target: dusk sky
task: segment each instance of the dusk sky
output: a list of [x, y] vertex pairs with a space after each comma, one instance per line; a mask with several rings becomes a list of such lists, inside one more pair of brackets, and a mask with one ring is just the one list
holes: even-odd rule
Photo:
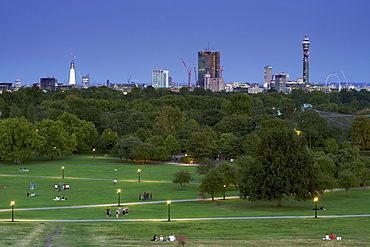
[[[349, 82], [369, 82], [370, 62], [370, 1], [366, 0], [187, 0], [64, 0], [60, 1], [44, 0], [0, 0], [0, 82], [14, 82], [17, 75], [23, 84], [36, 83], [40, 77], [54, 76], [61, 83], [68, 83], [70, 61], [76, 56], [75, 63], [79, 84], [82, 84], [79, 75], [90, 74], [92, 85], [105, 83], [108, 78], [113, 83], [126, 83], [131, 75], [131, 81], [150, 84], [152, 69], [168, 69], [175, 83], [187, 84], [187, 73], [182, 63], [181, 57], [193, 71], [197, 65], [197, 52], [209, 48], [221, 52], [221, 63], [224, 67], [223, 76], [226, 82], [263, 82], [263, 67], [269, 65], [273, 66], [273, 73], [285, 72], [290, 74], [292, 80], [302, 77], [302, 41], [306, 32], [311, 40], [310, 53], [310, 82], [324, 82], [327, 75], [334, 72], [344, 81], [341, 69]], [[335, 78], [331, 77], [329, 82], [337, 82]], [[195, 84], [193, 74], [190, 83]]]

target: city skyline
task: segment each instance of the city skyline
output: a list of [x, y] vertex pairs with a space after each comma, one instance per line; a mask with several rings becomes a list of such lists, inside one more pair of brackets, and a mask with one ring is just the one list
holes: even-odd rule
[[[182, 57], [190, 69], [197, 67], [197, 52], [210, 49], [220, 52], [222, 57], [223, 75], [225, 83], [238, 82], [257, 82], [262, 84], [264, 79], [264, 67], [272, 66], [274, 75], [281, 72], [289, 73], [292, 80], [302, 77], [302, 41], [306, 32], [311, 41], [309, 82], [324, 82], [327, 75], [331, 73], [337, 73], [343, 82], [342, 69], [348, 82], [369, 82], [367, 71], [370, 66], [370, 52], [367, 48], [367, 41], [370, 37], [370, 32], [367, 26], [370, 20], [367, 10], [370, 6], [369, 1], [318, 1], [285, 0], [279, 1], [270, 0], [262, 1], [236, 0], [226, 1], [222, 0], [178, 1], [169, 0], [105, 1], [86, 0], [55, 2], [43, 0], [17, 0], [0, 2], [0, 15], [2, 19], [0, 47], [2, 47], [0, 59], [0, 82], [15, 82], [17, 76], [23, 84], [39, 82], [39, 78], [54, 77], [61, 83], [68, 84], [71, 59], [75, 61], [77, 84], [81, 84], [81, 75], [90, 74], [90, 85], [104, 84], [108, 79], [111, 83], [126, 83], [128, 79], [140, 83], [151, 84], [152, 70], [157, 69], [169, 70], [169, 74], [177, 84], [187, 85], [187, 72], [181, 60]], [[191, 78], [191, 85], [195, 84], [194, 72]], [[337, 82], [336, 78], [332, 77], [330, 81]]]

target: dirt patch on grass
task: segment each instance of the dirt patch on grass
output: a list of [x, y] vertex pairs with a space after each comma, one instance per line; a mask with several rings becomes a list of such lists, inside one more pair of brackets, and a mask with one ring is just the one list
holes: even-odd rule
[[48, 247], [54, 246], [52, 244], [53, 237], [59, 234], [61, 230], [62, 225], [60, 224], [59, 224], [55, 232], [51, 235], [50, 235], [46, 238], [46, 242], [45, 246]]

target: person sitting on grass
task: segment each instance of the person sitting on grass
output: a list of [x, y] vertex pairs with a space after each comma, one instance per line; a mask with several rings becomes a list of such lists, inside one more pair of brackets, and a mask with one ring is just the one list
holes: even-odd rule
[[58, 196], [57, 196], [52, 200], [56, 201], [62, 199]]
[[172, 234], [170, 234], [168, 238], [168, 241], [176, 241], [176, 239], [174, 235]]
[[325, 240], [330, 240], [330, 238], [329, 234], [326, 234], [324, 238], [322, 239]]
[[158, 238], [156, 234], [155, 233], [151, 241], [158, 241]]

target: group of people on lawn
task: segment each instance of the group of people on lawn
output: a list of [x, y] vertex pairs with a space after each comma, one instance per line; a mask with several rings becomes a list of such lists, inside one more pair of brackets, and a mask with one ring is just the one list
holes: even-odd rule
[[55, 183], [54, 187], [56, 191], [60, 191], [60, 189], [62, 186], [63, 190], [69, 190], [70, 188], [71, 187], [67, 184], [64, 184], [61, 186], [60, 185], [56, 184]]
[[62, 197], [58, 196], [57, 196], [52, 200], [56, 201], [63, 200], [67, 200], [67, 198], [63, 196]]
[[176, 237], [171, 233], [168, 237], [164, 239], [165, 238], [161, 235], [160, 235], [159, 239], [156, 234], [154, 235], [151, 241], [176, 241]]
[[[53, 198], [54, 201], [65, 200], [67, 200], [67, 198], [63, 196], [62, 197], [60, 196], [55, 196], [57, 197]], [[32, 182], [30, 182], [30, 190], [32, 190], [36, 189], [36, 184]], [[26, 193], [26, 196], [35, 197], [33, 196], [38, 196], [38, 194], [34, 193]], [[64, 190], [69, 190], [70, 186], [67, 184], [63, 184], [63, 186], [62, 186]], [[55, 184], [54, 187], [56, 190], [56, 191], [60, 191], [60, 187], [62, 187], [57, 184]]]
[[[123, 216], [128, 215], [129, 211], [129, 208], [127, 207], [124, 208], [120, 207], [116, 209], [115, 212], [116, 218], [120, 217], [118, 216], [121, 215]], [[109, 208], [106, 209], [106, 214], [107, 218], [111, 217], [111, 212]]]
[[146, 193], [148, 192], [141, 193], [140, 191], [139, 196], [139, 200], [152, 200], [153, 195], [151, 194], [153, 193]]
[[[152, 241], [176, 241], [176, 237], [172, 233], [166, 238], [164, 238], [161, 234], [159, 237], [155, 234], [151, 240]], [[181, 246], [184, 246], [185, 244], [185, 240], [186, 240], [185, 236], [179, 236], [178, 240]]]
[[324, 240], [333, 240], [338, 239], [336, 240], [341, 240], [341, 237], [336, 237], [336, 235], [334, 234], [328, 235], [330, 234], [326, 234], [323, 239]]

